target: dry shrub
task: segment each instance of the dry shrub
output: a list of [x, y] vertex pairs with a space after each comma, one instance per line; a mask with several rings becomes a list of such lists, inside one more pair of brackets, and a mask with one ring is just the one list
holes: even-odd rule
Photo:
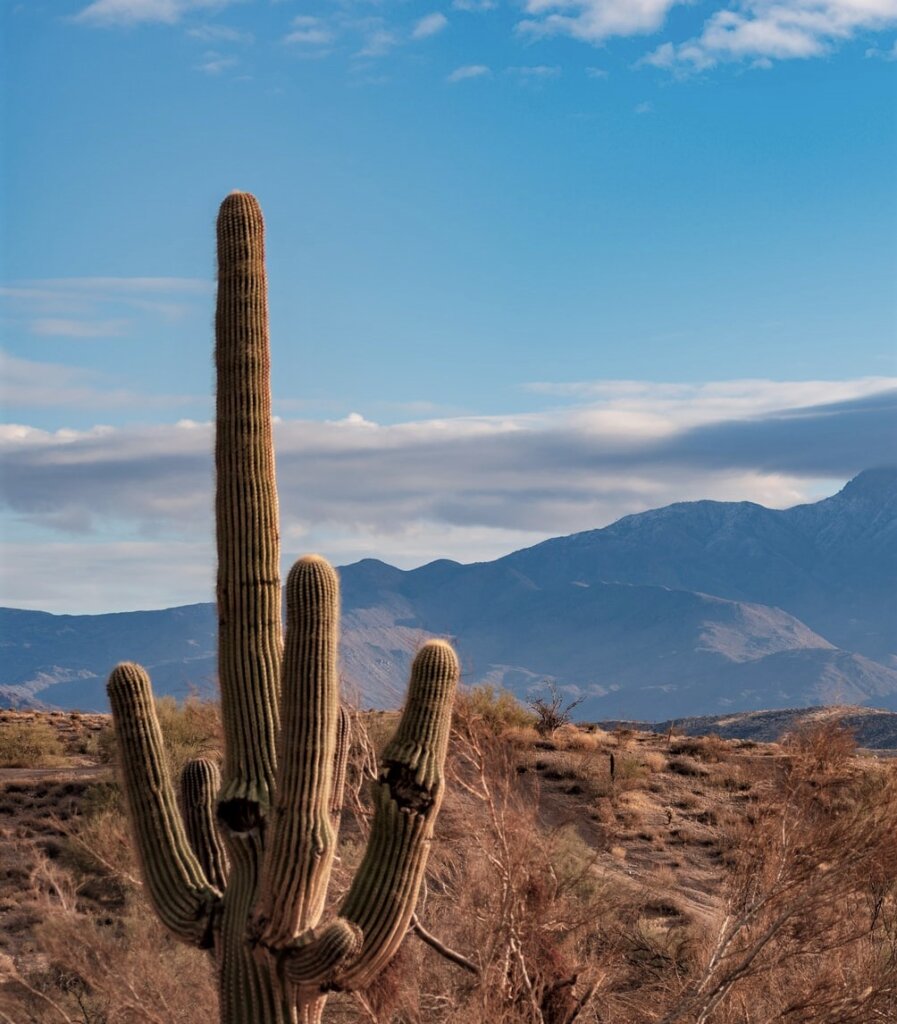
[[755, 1024], [785, 1021], [797, 1024], [859, 1024], [892, 1018], [897, 1004], [897, 812], [897, 775], [892, 771], [829, 781], [823, 786], [799, 764], [785, 771], [777, 786], [734, 835], [729, 854], [734, 866], [728, 881], [726, 903], [715, 933], [706, 935], [703, 965], [660, 1018], [664, 1024], [734, 1024], [748, 1020]]
[[641, 761], [644, 766], [649, 772], [654, 773], [663, 772], [667, 766], [667, 759], [664, 755], [657, 751], [647, 751], [641, 755]]
[[797, 757], [814, 770], [821, 772], [837, 771], [843, 768], [846, 762], [856, 754], [856, 740], [854, 732], [835, 716], [820, 720], [806, 720], [784, 738], [783, 745], [785, 751]]
[[9, 768], [55, 767], [65, 763], [65, 749], [56, 730], [47, 721], [40, 719], [0, 722], [0, 767]]
[[538, 789], [534, 783], [519, 781], [508, 746], [497, 740], [479, 720], [465, 715], [463, 707], [455, 717], [447, 798], [439, 826], [440, 840], [433, 850], [427, 899], [420, 913], [426, 926], [476, 963], [479, 978], [429, 954], [430, 971], [419, 1003], [428, 1009], [427, 1019], [462, 1024], [567, 1024], [577, 1018], [579, 1001], [584, 1005], [596, 978], [589, 967], [590, 943], [609, 920], [613, 901], [594, 870], [595, 855], [573, 827], [540, 828], [538, 817]]
[[478, 720], [491, 732], [497, 736], [510, 729], [522, 729], [531, 728], [537, 725], [536, 716], [526, 709], [510, 691], [487, 684], [462, 689], [457, 696], [455, 714], [461, 717]]
[[571, 723], [559, 727], [553, 734], [553, 740], [561, 750], [588, 752], [598, 751], [602, 745], [601, 737], [594, 732], [584, 730]]
[[570, 724], [572, 711], [581, 704], [585, 698], [581, 697], [569, 700], [565, 698], [561, 691], [553, 681], [547, 681], [545, 685], [547, 692], [546, 696], [532, 698], [527, 704], [535, 716], [535, 727], [542, 736], [551, 736], [563, 726]]
[[538, 732], [531, 726], [512, 726], [502, 731], [501, 738], [516, 748], [525, 749], [531, 749], [540, 739]]
[[672, 741], [669, 746], [671, 755], [686, 755], [707, 763], [716, 763], [724, 759], [731, 749], [730, 744], [716, 735], [710, 735], [699, 737], [685, 737]]
[[171, 777], [175, 780], [186, 762], [196, 757], [213, 755], [223, 749], [223, 731], [219, 702], [192, 696], [180, 704], [171, 695], [156, 699], [156, 711], [163, 734]]
[[165, 931], [150, 908], [137, 899], [123, 918], [102, 920], [48, 897], [43, 922], [37, 929], [37, 938], [46, 966], [13, 978], [0, 992], [0, 1011], [19, 1024], [57, 1024], [61, 1021], [88, 1024], [204, 1024], [217, 1018], [217, 996], [209, 957], [174, 941]]

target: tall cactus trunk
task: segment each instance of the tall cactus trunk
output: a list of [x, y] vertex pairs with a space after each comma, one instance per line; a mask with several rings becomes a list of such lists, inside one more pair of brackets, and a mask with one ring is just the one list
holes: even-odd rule
[[218, 221], [218, 298], [216, 318], [216, 512], [218, 555], [219, 674], [225, 738], [224, 765], [217, 798], [218, 768], [205, 758], [190, 763], [181, 777], [182, 821], [168, 775], [148, 677], [140, 667], [127, 662], [113, 669], [108, 687], [122, 760], [124, 787], [149, 898], [163, 923], [181, 940], [213, 952], [218, 968], [221, 1024], [320, 1024], [327, 992], [367, 987], [397, 951], [412, 920], [444, 787], [443, 771], [459, 664], [449, 644], [429, 641], [414, 660], [405, 708], [395, 736], [385, 749], [375, 792], [375, 812], [367, 851], [335, 918], [320, 925], [335, 850], [348, 744], [347, 716], [340, 707], [337, 659], [339, 604], [338, 576], [323, 558], [308, 555], [295, 563], [288, 578], [286, 643], [281, 636], [278, 511], [272, 435], [263, 219], [254, 196], [234, 192], [223, 201]]
[[261, 825], [271, 806], [275, 780], [281, 630], [279, 529], [270, 402], [270, 369], [263, 217], [255, 198], [245, 193], [232, 193], [222, 203], [217, 224], [218, 253], [215, 363], [217, 376], [215, 457], [216, 477], [218, 664], [225, 738], [224, 774], [217, 812], [232, 865], [224, 900], [219, 956], [221, 1020], [227, 1024], [293, 1024], [296, 1015], [273, 975], [270, 962], [255, 958], [246, 941], [247, 924], [256, 895], [263, 854]]

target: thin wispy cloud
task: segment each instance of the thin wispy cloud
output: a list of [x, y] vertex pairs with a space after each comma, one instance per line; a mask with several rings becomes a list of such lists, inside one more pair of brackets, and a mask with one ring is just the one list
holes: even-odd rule
[[192, 11], [220, 8], [235, 0], [95, 0], [75, 15], [74, 20], [84, 23], [102, 26], [123, 26], [147, 23], [175, 24]]
[[212, 282], [193, 278], [147, 277], [83, 277], [12, 281], [0, 287], [0, 296], [9, 322], [34, 335], [80, 338], [117, 337], [127, 333], [131, 320], [120, 313], [137, 311], [172, 321], [179, 320], [190, 312], [198, 300], [206, 301], [212, 290]]
[[562, 70], [560, 66], [537, 65], [531, 65], [529, 66], [512, 66], [507, 69], [507, 73], [521, 80], [530, 81], [543, 81], [560, 77]]
[[34, 319], [28, 323], [29, 332], [34, 335], [79, 338], [104, 338], [123, 337], [128, 333], [130, 322], [125, 319], [103, 320], [79, 320], [47, 317]]
[[212, 52], [204, 54], [201, 62], [195, 68], [208, 75], [215, 76], [219, 75], [238, 66], [239, 60], [232, 56], [227, 56]]
[[379, 27], [368, 34], [362, 46], [357, 52], [356, 56], [364, 58], [380, 58], [385, 56], [398, 46], [401, 41], [399, 37], [394, 31]]
[[239, 30], [235, 28], [223, 25], [206, 24], [193, 27], [187, 30], [187, 36], [208, 43], [234, 43], [247, 45], [255, 42], [253, 33]]
[[497, 0], [453, 0], [452, 5], [453, 9], [467, 12], [478, 13], [484, 13], [497, 8], [498, 4]]
[[442, 13], [434, 12], [419, 19], [416, 23], [411, 34], [413, 39], [422, 39], [431, 37], [440, 33], [448, 26], [448, 19]]
[[491, 72], [489, 67], [485, 65], [465, 65], [457, 68], [448, 75], [446, 79], [449, 83], [453, 84], [465, 81], [489, 76]]
[[306, 46], [322, 46], [327, 45], [334, 41], [337, 33], [322, 19], [315, 16], [302, 15], [293, 19], [291, 31], [285, 36], [283, 41], [288, 44], [296, 44]]
[[889, 48], [870, 47], [865, 52], [866, 59], [878, 59], [888, 61], [897, 61], [897, 39]]
[[[76, 410], [95, 413], [99, 410], [109, 411], [126, 409], [173, 408], [189, 405], [208, 405], [210, 399], [204, 396], [172, 395], [151, 395], [124, 387], [118, 387], [100, 372], [79, 367], [25, 359], [0, 350], [0, 402], [9, 415], [16, 416], [20, 410], [39, 408]], [[32, 427], [6, 425], [0, 429], [7, 431], [7, 436], [23, 438], [30, 435]], [[71, 432], [61, 431], [59, 437], [74, 436]]]

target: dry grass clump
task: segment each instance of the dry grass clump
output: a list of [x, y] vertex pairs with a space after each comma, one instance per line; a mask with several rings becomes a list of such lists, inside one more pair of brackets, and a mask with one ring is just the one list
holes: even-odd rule
[[603, 748], [604, 742], [602, 735], [594, 731], [586, 731], [571, 723], [560, 726], [551, 736], [559, 749], [564, 750], [582, 752], [594, 752]]
[[5, 721], [0, 724], [0, 768], [57, 767], [65, 762], [65, 749], [56, 730], [45, 720], [36, 718], [17, 721]]
[[531, 749], [540, 741], [540, 736], [533, 726], [512, 726], [503, 730], [500, 735], [501, 739], [520, 749]]
[[709, 735], [701, 737], [684, 737], [671, 741], [669, 749], [672, 756], [685, 755], [706, 763], [717, 763], [725, 759], [731, 750], [731, 745], [726, 741], [715, 735]]

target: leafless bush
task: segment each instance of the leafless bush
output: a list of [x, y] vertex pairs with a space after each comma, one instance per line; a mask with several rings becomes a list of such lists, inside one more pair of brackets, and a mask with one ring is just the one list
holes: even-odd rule
[[816, 721], [810, 720], [802, 723], [783, 739], [783, 748], [789, 753], [801, 759], [804, 763], [821, 772], [839, 770], [856, 753], [856, 742], [855, 733], [838, 718], [834, 717]]
[[542, 736], [549, 736], [561, 727], [570, 724], [572, 711], [583, 702], [584, 698], [567, 701], [553, 681], [549, 681], [545, 684], [548, 691], [547, 697], [539, 697], [529, 700], [528, 705], [536, 717], [535, 728]]

